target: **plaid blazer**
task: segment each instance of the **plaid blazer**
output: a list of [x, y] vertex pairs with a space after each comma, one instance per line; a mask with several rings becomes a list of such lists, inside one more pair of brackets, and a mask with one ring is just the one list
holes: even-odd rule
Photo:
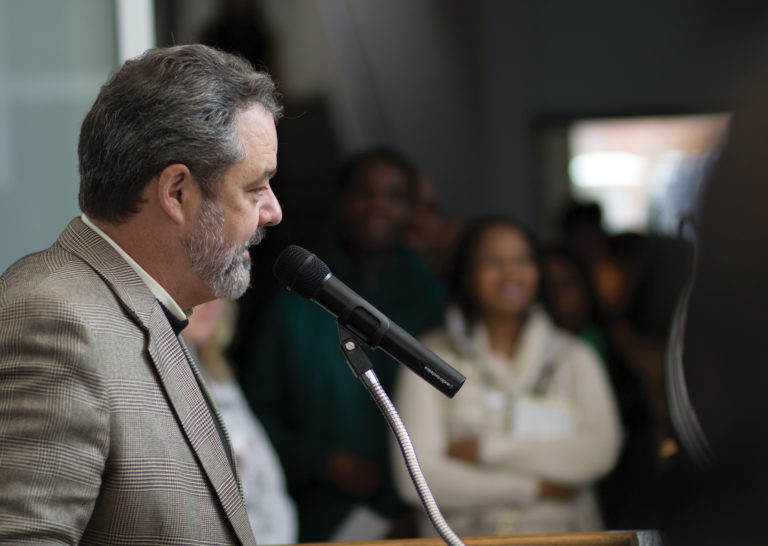
[[76, 217], [50, 249], [25, 257], [13, 265], [0, 277], [0, 542], [49, 542], [96, 544], [255, 544], [238, 481], [228, 460], [208, 404], [215, 408], [157, 300], [132, 269], [109, 244]]

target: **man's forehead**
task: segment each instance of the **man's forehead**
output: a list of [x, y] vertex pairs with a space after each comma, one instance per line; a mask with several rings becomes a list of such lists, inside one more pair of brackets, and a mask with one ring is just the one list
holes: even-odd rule
[[237, 131], [246, 161], [258, 161], [261, 165], [261, 171], [270, 172], [276, 170], [277, 136], [275, 125], [271, 115], [261, 107], [240, 112], [238, 119]]
[[276, 125], [274, 117], [264, 106], [258, 103], [254, 103], [238, 110], [235, 117], [238, 129], [246, 128], [256, 124], [272, 130], [276, 133]]

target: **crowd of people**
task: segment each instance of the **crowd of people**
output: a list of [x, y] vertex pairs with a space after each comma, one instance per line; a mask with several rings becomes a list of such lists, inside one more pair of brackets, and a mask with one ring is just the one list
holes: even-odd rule
[[[563, 213], [562, 238], [543, 245], [527, 227], [505, 216], [484, 216], [464, 220], [448, 219], [441, 213], [434, 186], [401, 152], [377, 147], [352, 156], [343, 164], [337, 189], [336, 238], [315, 250], [335, 275], [467, 377], [465, 385], [451, 400], [379, 351], [369, 354], [386, 390], [391, 393], [411, 435], [430, 486], [449, 523], [463, 536], [653, 527], [660, 521], [654, 501], [676, 448], [665, 412], [663, 377], [664, 336], [654, 336], [664, 325], [650, 331], [628, 311], [640, 308], [635, 299], [642, 297], [652, 308], [671, 291], [682, 289], [683, 276], [665, 278], [673, 287], [656, 285], [643, 277], [659, 267], [670, 269], [650, 249], [659, 240], [639, 234], [612, 236], [602, 231], [599, 206], [570, 202]], [[281, 460], [287, 488], [297, 508], [301, 541], [364, 540], [435, 535], [381, 413], [343, 361], [333, 317], [315, 304], [279, 287], [256, 333], [237, 347], [239, 378], [254, 413], [264, 425]], [[690, 254], [677, 252], [674, 270], [690, 267]], [[634, 244], [631, 250], [618, 250], [626, 239]], [[688, 243], [663, 240], [686, 250]]]

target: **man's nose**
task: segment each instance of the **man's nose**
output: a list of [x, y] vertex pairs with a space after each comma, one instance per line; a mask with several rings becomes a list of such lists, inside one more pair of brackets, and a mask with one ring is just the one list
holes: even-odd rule
[[274, 226], [280, 223], [282, 219], [282, 209], [278, 200], [274, 193], [270, 190], [267, 202], [264, 203], [260, 211], [260, 225], [265, 226]]

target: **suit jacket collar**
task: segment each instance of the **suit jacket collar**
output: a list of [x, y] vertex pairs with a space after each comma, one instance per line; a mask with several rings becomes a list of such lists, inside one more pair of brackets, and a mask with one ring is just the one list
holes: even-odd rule
[[193, 370], [194, 363], [188, 360], [180, 340], [174, 333], [160, 304], [132, 267], [100, 236], [79, 219], [75, 217], [57, 241], [60, 245], [90, 265], [111, 289], [127, 313], [147, 334], [148, 352], [160, 378], [161, 387], [165, 390], [189, 443], [194, 451], [237, 535], [243, 543], [254, 543], [238, 477], [234, 475], [210, 412], [206, 406], [212, 407], [223, 428], [220, 415], [204, 383]]
[[74, 218], [57, 240], [60, 245], [90, 265], [102, 278], [115, 294], [132, 317], [140, 324], [146, 328], [157, 304], [157, 300], [143, 281], [130, 266], [102, 237], [92, 230], [79, 218]]

